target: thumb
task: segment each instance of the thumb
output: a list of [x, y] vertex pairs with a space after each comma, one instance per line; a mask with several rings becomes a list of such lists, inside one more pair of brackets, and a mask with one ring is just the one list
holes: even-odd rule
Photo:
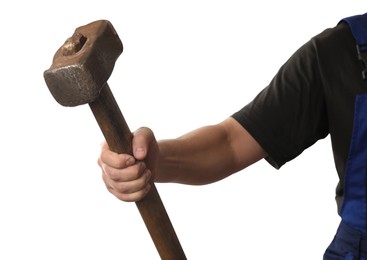
[[132, 148], [134, 157], [138, 160], [144, 160], [146, 157], [151, 144], [155, 142], [155, 138], [153, 133], [152, 130], [146, 127], [142, 127], [138, 129], [133, 133]]

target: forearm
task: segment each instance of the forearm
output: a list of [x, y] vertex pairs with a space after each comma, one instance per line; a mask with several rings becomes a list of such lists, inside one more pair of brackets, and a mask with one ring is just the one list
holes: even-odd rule
[[225, 128], [221, 124], [217, 125], [203, 127], [180, 137], [176, 139], [159, 141], [159, 146], [160, 154], [156, 178], [156, 182], [173, 182], [196, 185], [211, 183], [217, 181], [226, 177], [237, 170], [234, 160], [233, 151], [229, 142], [228, 134]]

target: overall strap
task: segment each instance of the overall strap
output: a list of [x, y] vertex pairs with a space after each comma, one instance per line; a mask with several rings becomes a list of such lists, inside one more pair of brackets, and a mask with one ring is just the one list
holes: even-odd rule
[[[366, 174], [367, 168], [367, 115], [367, 93], [356, 95], [355, 101], [353, 130], [348, 158], [346, 164], [344, 183], [344, 197], [340, 213], [343, 222], [352, 228], [364, 234], [367, 234], [367, 178]], [[362, 72], [362, 77], [367, 85], [367, 13], [363, 15], [358, 15], [346, 18], [340, 21], [348, 24], [355, 39], [358, 53], [358, 57], [364, 65]]]
[[341, 22], [346, 22], [349, 26], [356, 41], [357, 45], [358, 57], [362, 62], [364, 64], [364, 68], [362, 72], [362, 76], [365, 82], [367, 82], [367, 13], [366, 13], [362, 15], [357, 15], [345, 18], [340, 21]]

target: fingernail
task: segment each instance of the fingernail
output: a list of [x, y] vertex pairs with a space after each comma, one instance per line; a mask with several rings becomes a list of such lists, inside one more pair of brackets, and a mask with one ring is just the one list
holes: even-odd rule
[[126, 166], [130, 166], [134, 164], [135, 163], [135, 159], [133, 157], [129, 157], [131, 158], [127, 159], [126, 164]]
[[150, 191], [151, 187], [149, 183], [148, 183], [144, 190], [144, 193], [145, 195]]
[[138, 153], [145, 153], [145, 149], [140, 147], [138, 148], [136, 148], [135, 152]]
[[150, 180], [152, 175], [150, 170], [147, 170], [146, 177], [145, 183], [146, 182], [147, 184]]

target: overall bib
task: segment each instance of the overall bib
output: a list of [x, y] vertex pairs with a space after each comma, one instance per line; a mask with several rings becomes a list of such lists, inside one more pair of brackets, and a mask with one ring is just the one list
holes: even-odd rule
[[[367, 99], [366, 95], [357, 95], [355, 102], [355, 109], [352, 138], [346, 166], [346, 170], [344, 182], [344, 198], [340, 213], [342, 221], [333, 240], [324, 255], [324, 260], [367, 260]], [[365, 66], [361, 76], [363, 77], [367, 89], [367, 12], [366, 14], [349, 17], [342, 20], [341, 22], [346, 22], [349, 26], [355, 39], [358, 52], [358, 57]]]

